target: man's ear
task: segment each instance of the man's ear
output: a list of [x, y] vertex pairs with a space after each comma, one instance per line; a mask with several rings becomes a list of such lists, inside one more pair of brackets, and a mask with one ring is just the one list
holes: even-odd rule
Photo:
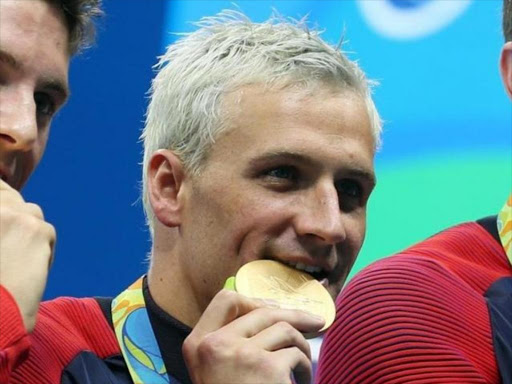
[[509, 41], [503, 46], [500, 59], [500, 70], [503, 82], [506, 90], [510, 98], [512, 99], [512, 41]]
[[181, 214], [184, 202], [183, 195], [183, 183], [185, 174], [182, 162], [171, 150], [162, 149], [155, 152], [152, 156], [149, 162], [147, 172], [148, 195], [151, 206], [155, 216], [163, 225], [170, 227], [178, 227], [181, 223]]

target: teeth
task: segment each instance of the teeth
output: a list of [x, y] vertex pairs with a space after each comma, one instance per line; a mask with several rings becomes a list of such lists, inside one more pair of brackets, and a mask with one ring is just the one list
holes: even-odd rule
[[321, 271], [323, 269], [320, 267], [307, 265], [303, 263], [300, 262], [296, 263], [290, 262], [286, 262], [287, 264], [296, 269], [304, 271], [310, 273], [316, 273]]
[[320, 267], [310, 266], [306, 266], [305, 270], [307, 271], [305, 272], [312, 273], [316, 273], [321, 271], [323, 269]]

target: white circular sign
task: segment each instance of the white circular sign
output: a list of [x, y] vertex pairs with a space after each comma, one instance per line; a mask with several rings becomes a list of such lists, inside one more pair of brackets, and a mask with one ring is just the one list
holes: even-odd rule
[[416, 0], [358, 0], [357, 3], [368, 24], [380, 34], [388, 38], [403, 40], [415, 39], [423, 37], [434, 33], [446, 26], [454, 20], [466, 10], [473, 0], [424, 0], [420, 1]]

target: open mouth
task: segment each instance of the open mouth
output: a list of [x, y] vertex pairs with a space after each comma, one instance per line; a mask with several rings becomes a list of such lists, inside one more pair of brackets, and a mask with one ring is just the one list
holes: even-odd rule
[[323, 280], [328, 278], [328, 272], [323, 269], [322, 267], [318, 266], [307, 265], [303, 263], [299, 262], [281, 261], [282, 262], [287, 265], [293, 268], [307, 273], [312, 276], [316, 280], [321, 282]]

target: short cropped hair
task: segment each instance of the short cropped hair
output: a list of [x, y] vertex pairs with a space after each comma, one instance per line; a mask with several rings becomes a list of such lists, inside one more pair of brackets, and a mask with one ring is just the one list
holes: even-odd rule
[[224, 10], [215, 16], [203, 18], [195, 24], [199, 29], [192, 33], [184, 34], [182, 38], [168, 47], [156, 66], [158, 72], [152, 83], [145, 125], [141, 138], [144, 146], [142, 198], [148, 224], [152, 235], [154, 216], [147, 197], [147, 167], [152, 154], [159, 149], [171, 149], [180, 159], [189, 175], [199, 176], [201, 168], [210, 148], [228, 123], [222, 119], [221, 103], [223, 95], [245, 85], [258, 84], [279, 89], [298, 87], [310, 89], [324, 85], [343, 91], [350, 90], [361, 96], [365, 103], [371, 123], [375, 146], [379, 147], [381, 124], [379, 116], [371, 97], [371, 84], [355, 62], [349, 60], [338, 47], [331, 46], [321, 39], [319, 31], [309, 30], [305, 20], [294, 20], [275, 15], [264, 23], [254, 23], [242, 13], [232, 10]]
[[511, 41], [512, 41], [512, 0], [504, 0], [503, 3], [503, 31], [504, 37], [506, 42]]
[[101, 9], [102, 0], [48, 0], [63, 11], [66, 19], [69, 36], [69, 51], [72, 56], [90, 45], [94, 41], [95, 35], [94, 18], [104, 15]]

